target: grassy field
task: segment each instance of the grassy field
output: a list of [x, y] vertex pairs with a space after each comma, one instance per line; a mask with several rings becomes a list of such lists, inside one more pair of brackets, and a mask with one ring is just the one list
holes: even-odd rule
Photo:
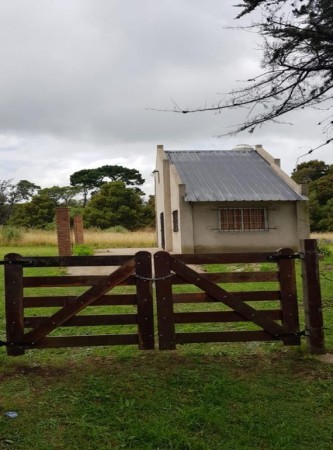
[[[85, 245], [95, 248], [105, 248], [112, 247], [117, 248], [138, 247], [147, 248], [156, 246], [155, 238], [156, 238], [154, 230], [143, 230], [132, 232], [128, 231], [124, 232], [120, 232], [95, 230], [85, 230], [84, 233]], [[39, 246], [57, 246], [57, 238], [56, 231], [40, 230], [20, 230], [16, 233], [12, 226], [8, 231], [1, 233], [1, 227], [0, 230], [0, 246], [10, 246], [14, 245], [24, 247]], [[72, 240], [74, 243], [74, 236]]]
[[[148, 248], [156, 246], [156, 234], [155, 230], [143, 230], [132, 232], [126, 232], [104, 231], [91, 229], [84, 232], [85, 245], [95, 248], [124, 248], [128, 247], [137, 248]], [[52, 247], [57, 245], [57, 238], [56, 231], [30, 229], [30, 230], [17, 229], [9, 226], [7, 231], [5, 227], [0, 227], [0, 246], [6, 247], [16, 245], [14, 246], [26, 247], [39, 246]], [[315, 233], [310, 236], [315, 239], [333, 242], [333, 233]]]
[[[321, 362], [307, 353], [304, 337], [301, 347], [284, 347], [279, 343], [213, 344], [197, 344], [180, 346], [177, 351], [163, 352], [155, 351], [141, 352], [132, 347], [84, 348], [31, 351], [20, 357], [6, 357], [4, 348], [0, 348], [0, 450], [60, 450], [158, 449], [199, 450], [228, 449], [232, 450], [331, 449], [333, 437], [333, 366]], [[333, 255], [321, 260], [321, 276], [324, 307], [327, 349], [333, 353]], [[30, 246], [0, 248], [0, 259], [5, 253], [14, 252], [28, 256], [37, 255], [56, 255], [55, 246], [28, 247]], [[0, 308], [1, 325], [0, 338], [4, 339], [3, 300]], [[7, 411], [15, 411], [19, 415], [12, 419], [6, 416]], [[298, 286], [301, 301], [300, 272], [298, 267]], [[59, 269], [49, 268], [47, 274], [56, 274]], [[0, 277], [0, 292], [3, 299], [2, 271]]]

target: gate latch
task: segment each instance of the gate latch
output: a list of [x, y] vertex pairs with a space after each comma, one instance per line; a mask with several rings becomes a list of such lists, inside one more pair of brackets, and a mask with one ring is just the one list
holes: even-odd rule
[[11, 260], [7, 259], [9, 260], [0, 260], [0, 265], [18, 265], [27, 266], [32, 265], [32, 261], [28, 259], [16, 260]]
[[279, 253], [274, 253], [276, 254], [269, 255], [267, 258], [268, 261], [274, 261], [272, 262], [278, 261], [281, 259], [289, 260], [296, 259], [304, 259], [304, 254], [302, 253], [285, 254]]

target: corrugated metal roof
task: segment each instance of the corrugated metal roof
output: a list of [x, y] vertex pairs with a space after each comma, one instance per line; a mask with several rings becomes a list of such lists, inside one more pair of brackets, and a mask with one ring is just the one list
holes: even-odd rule
[[305, 200], [306, 198], [294, 191], [270, 166], [255, 150], [227, 150], [213, 151], [205, 150], [203, 151], [165, 151], [168, 157], [175, 166], [182, 181], [186, 186], [185, 201], [286, 201]]

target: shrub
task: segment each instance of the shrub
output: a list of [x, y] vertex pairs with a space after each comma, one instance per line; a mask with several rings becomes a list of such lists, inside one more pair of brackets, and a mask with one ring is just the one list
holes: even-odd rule
[[331, 255], [330, 241], [329, 240], [321, 239], [318, 242], [317, 247], [319, 256], [323, 258], [327, 257]]
[[75, 247], [74, 245], [73, 254], [76, 256], [92, 256], [94, 253], [93, 249], [91, 247], [84, 245], [76, 245]]
[[111, 227], [105, 230], [105, 231], [109, 232], [118, 233], [127, 233], [128, 231], [124, 226], [120, 225], [116, 225], [116, 226]]
[[22, 238], [23, 233], [21, 228], [16, 227], [7, 225], [2, 227], [1, 228], [1, 237], [2, 245], [6, 245], [16, 243], [18, 243]]
[[44, 230], [51, 231], [55, 231], [56, 229], [56, 224], [54, 220], [53, 222], [46, 225], [45, 226], [43, 229]]

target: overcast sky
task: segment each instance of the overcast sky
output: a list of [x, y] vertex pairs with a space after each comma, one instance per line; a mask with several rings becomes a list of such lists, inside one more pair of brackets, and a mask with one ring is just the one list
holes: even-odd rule
[[[210, 105], [221, 99], [221, 94], [239, 86], [241, 81], [260, 72], [260, 37], [225, 27], [237, 25], [235, 18], [237, 11], [231, 0], [0, 0], [0, 146], [1, 156], [0, 179], [26, 179], [43, 187], [69, 185], [69, 175], [78, 170], [116, 164], [138, 169], [147, 181], [143, 190], [152, 194], [156, 144], [162, 144], [169, 150], [214, 149], [229, 149], [238, 144], [260, 144], [276, 158], [281, 158], [283, 168], [288, 174], [294, 168], [297, 158], [322, 142], [321, 129], [314, 125], [320, 115], [319, 111], [308, 110], [285, 119], [294, 125], [267, 125], [251, 135], [245, 132], [235, 137], [215, 137], [226, 132], [232, 124], [241, 122], [246, 112], [203, 113], [186, 115], [152, 111], [151, 108], [170, 109], [176, 104], [183, 108]], [[320, 159], [333, 164], [333, 144], [299, 160]]]

